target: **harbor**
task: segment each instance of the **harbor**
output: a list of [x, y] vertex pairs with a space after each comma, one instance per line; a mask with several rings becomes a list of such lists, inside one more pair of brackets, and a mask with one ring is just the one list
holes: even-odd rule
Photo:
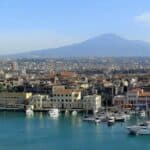
[[13, 150], [20, 150], [18, 149], [26, 150], [26, 149], [30, 150], [35, 149], [37, 150], [44, 149], [42, 150], [53, 149], [57, 150], [62, 149], [76, 149], [80, 150], [84, 149], [89, 150], [93, 149], [95, 150], [102, 149], [100, 150], [111, 149], [118, 149], [119, 146], [123, 150], [132, 150], [136, 148], [138, 150], [142, 149], [146, 150], [150, 150], [149, 136], [132, 136], [127, 134], [126, 126], [136, 123], [135, 118], [134, 118], [126, 122], [117, 122], [112, 126], [108, 126], [106, 122], [101, 123], [97, 125], [92, 123], [83, 121], [83, 115], [81, 114], [74, 116], [70, 114], [66, 115], [61, 113], [58, 118], [54, 118], [50, 117], [48, 113], [34, 113], [34, 116], [28, 116], [23, 112], [8, 112], [4, 111], [0, 113], [0, 149], [6, 150], [10, 149]]

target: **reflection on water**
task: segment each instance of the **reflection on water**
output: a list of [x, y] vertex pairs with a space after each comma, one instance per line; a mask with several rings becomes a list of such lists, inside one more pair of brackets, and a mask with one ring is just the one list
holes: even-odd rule
[[32, 119], [34, 116], [34, 114], [26, 114], [26, 118], [28, 119]]
[[82, 150], [87, 149], [85, 150], [98, 149], [105, 150], [114, 149], [131, 150], [136, 148], [136, 150], [142, 150], [140, 149], [148, 150], [150, 149], [149, 136], [137, 137], [130, 137], [126, 132], [125, 134], [126, 129], [125, 128], [128, 124], [133, 123], [137, 120], [134, 118], [130, 121], [126, 123], [116, 123], [110, 127], [107, 126], [107, 123], [101, 123], [96, 125], [95, 123], [87, 122], [82, 121], [83, 115], [79, 114], [76, 116], [72, 117], [71, 113], [66, 116], [65, 114], [60, 114], [59, 118], [52, 118], [46, 113], [34, 113], [34, 116], [26, 116], [26, 112], [0, 112], [0, 149], [10, 150], [18, 150], [22, 149], [26, 150], [30, 150], [34, 149], [38, 150], [45, 149], [43, 150], [52, 149], [58, 150], [61, 149], [75, 149]]
[[39, 117], [42, 121], [43, 117], [44, 117], [42, 112], [39, 112]]
[[72, 125], [72, 126], [77, 127], [81, 127], [82, 125], [82, 121], [81, 117], [75, 116], [72, 117], [71, 115], [70, 117]]

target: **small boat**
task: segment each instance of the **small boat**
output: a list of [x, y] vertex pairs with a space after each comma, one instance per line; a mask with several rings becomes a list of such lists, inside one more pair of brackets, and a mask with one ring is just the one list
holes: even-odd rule
[[101, 121], [102, 122], [106, 122], [107, 120], [107, 118], [104, 114], [103, 116], [99, 116], [99, 118]]
[[132, 117], [131, 116], [130, 114], [124, 114], [125, 119], [128, 120]]
[[146, 119], [147, 117], [146, 122], [145, 120], [143, 123], [136, 125], [127, 127], [127, 128], [129, 132], [129, 134], [140, 135], [150, 135], [150, 121], [147, 120], [147, 119], [148, 119], [147, 116], [147, 113], [145, 112], [148, 112], [148, 103], [146, 106], [146, 110], [147, 111], [141, 110], [139, 113], [141, 117], [146, 117]]
[[125, 117], [126, 116], [120, 115], [116, 115], [115, 117], [115, 121], [118, 122], [124, 122], [126, 120]]
[[125, 122], [125, 121], [130, 119], [130, 115], [128, 114], [122, 113], [118, 113], [120, 114], [116, 114], [115, 117], [115, 121], [121, 122]]
[[131, 115], [136, 115], [137, 113], [137, 112], [132, 110], [128, 113]]
[[138, 125], [131, 126], [127, 127], [127, 128], [129, 132], [129, 134], [136, 135], [150, 135], [150, 121], [147, 121]]
[[97, 124], [101, 122], [100, 118], [98, 117], [90, 116], [92, 117], [86, 116], [82, 119], [84, 120], [82, 121], [93, 122]]
[[109, 116], [107, 122], [109, 126], [114, 124], [115, 122], [115, 117], [111, 116]]
[[69, 112], [66, 108], [65, 113], [66, 116], [67, 114], [68, 116]]
[[32, 109], [31, 108], [27, 108], [26, 111], [26, 115], [29, 116], [33, 116], [34, 113]]
[[72, 113], [73, 116], [76, 116], [77, 115], [77, 111], [74, 110]]
[[92, 123], [95, 119], [93, 116], [89, 117], [90, 116], [85, 116], [83, 119], [83, 121], [90, 121], [88, 122], [92, 121]]
[[139, 112], [139, 114], [141, 117], [145, 117], [146, 115], [145, 111], [143, 110]]
[[59, 109], [55, 108], [51, 109], [50, 108], [49, 113], [50, 117], [57, 118], [59, 115]]
[[94, 120], [95, 123], [97, 124], [101, 122], [101, 121], [97, 116]]

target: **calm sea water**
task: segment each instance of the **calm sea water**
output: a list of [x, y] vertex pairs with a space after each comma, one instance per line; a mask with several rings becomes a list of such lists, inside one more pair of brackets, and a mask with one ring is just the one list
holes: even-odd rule
[[28, 118], [24, 113], [20, 112], [0, 112], [0, 150], [132, 150], [136, 149], [137, 150], [150, 150], [150, 136], [129, 136], [126, 131], [125, 126], [127, 125], [120, 123], [116, 123], [113, 127], [108, 127], [107, 124], [103, 123], [99, 125], [91, 124], [92, 123], [83, 122], [80, 114], [76, 117], [62, 115], [56, 120], [49, 118], [48, 114], [39, 113], [35, 114], [33, 118]]

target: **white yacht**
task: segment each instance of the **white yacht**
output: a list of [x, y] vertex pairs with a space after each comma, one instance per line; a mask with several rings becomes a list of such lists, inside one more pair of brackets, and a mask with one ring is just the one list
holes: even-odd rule
[[140, 135], [150, 135], [150, 121], [147, 121], [141, 124], [127, 127], [127, 128], [129, 132], [129, 134]]
[[51, 117], [55, 118], [59, 116], [59, 109], [55, 108], [51, 109], [49, 111], [50, 118]]

